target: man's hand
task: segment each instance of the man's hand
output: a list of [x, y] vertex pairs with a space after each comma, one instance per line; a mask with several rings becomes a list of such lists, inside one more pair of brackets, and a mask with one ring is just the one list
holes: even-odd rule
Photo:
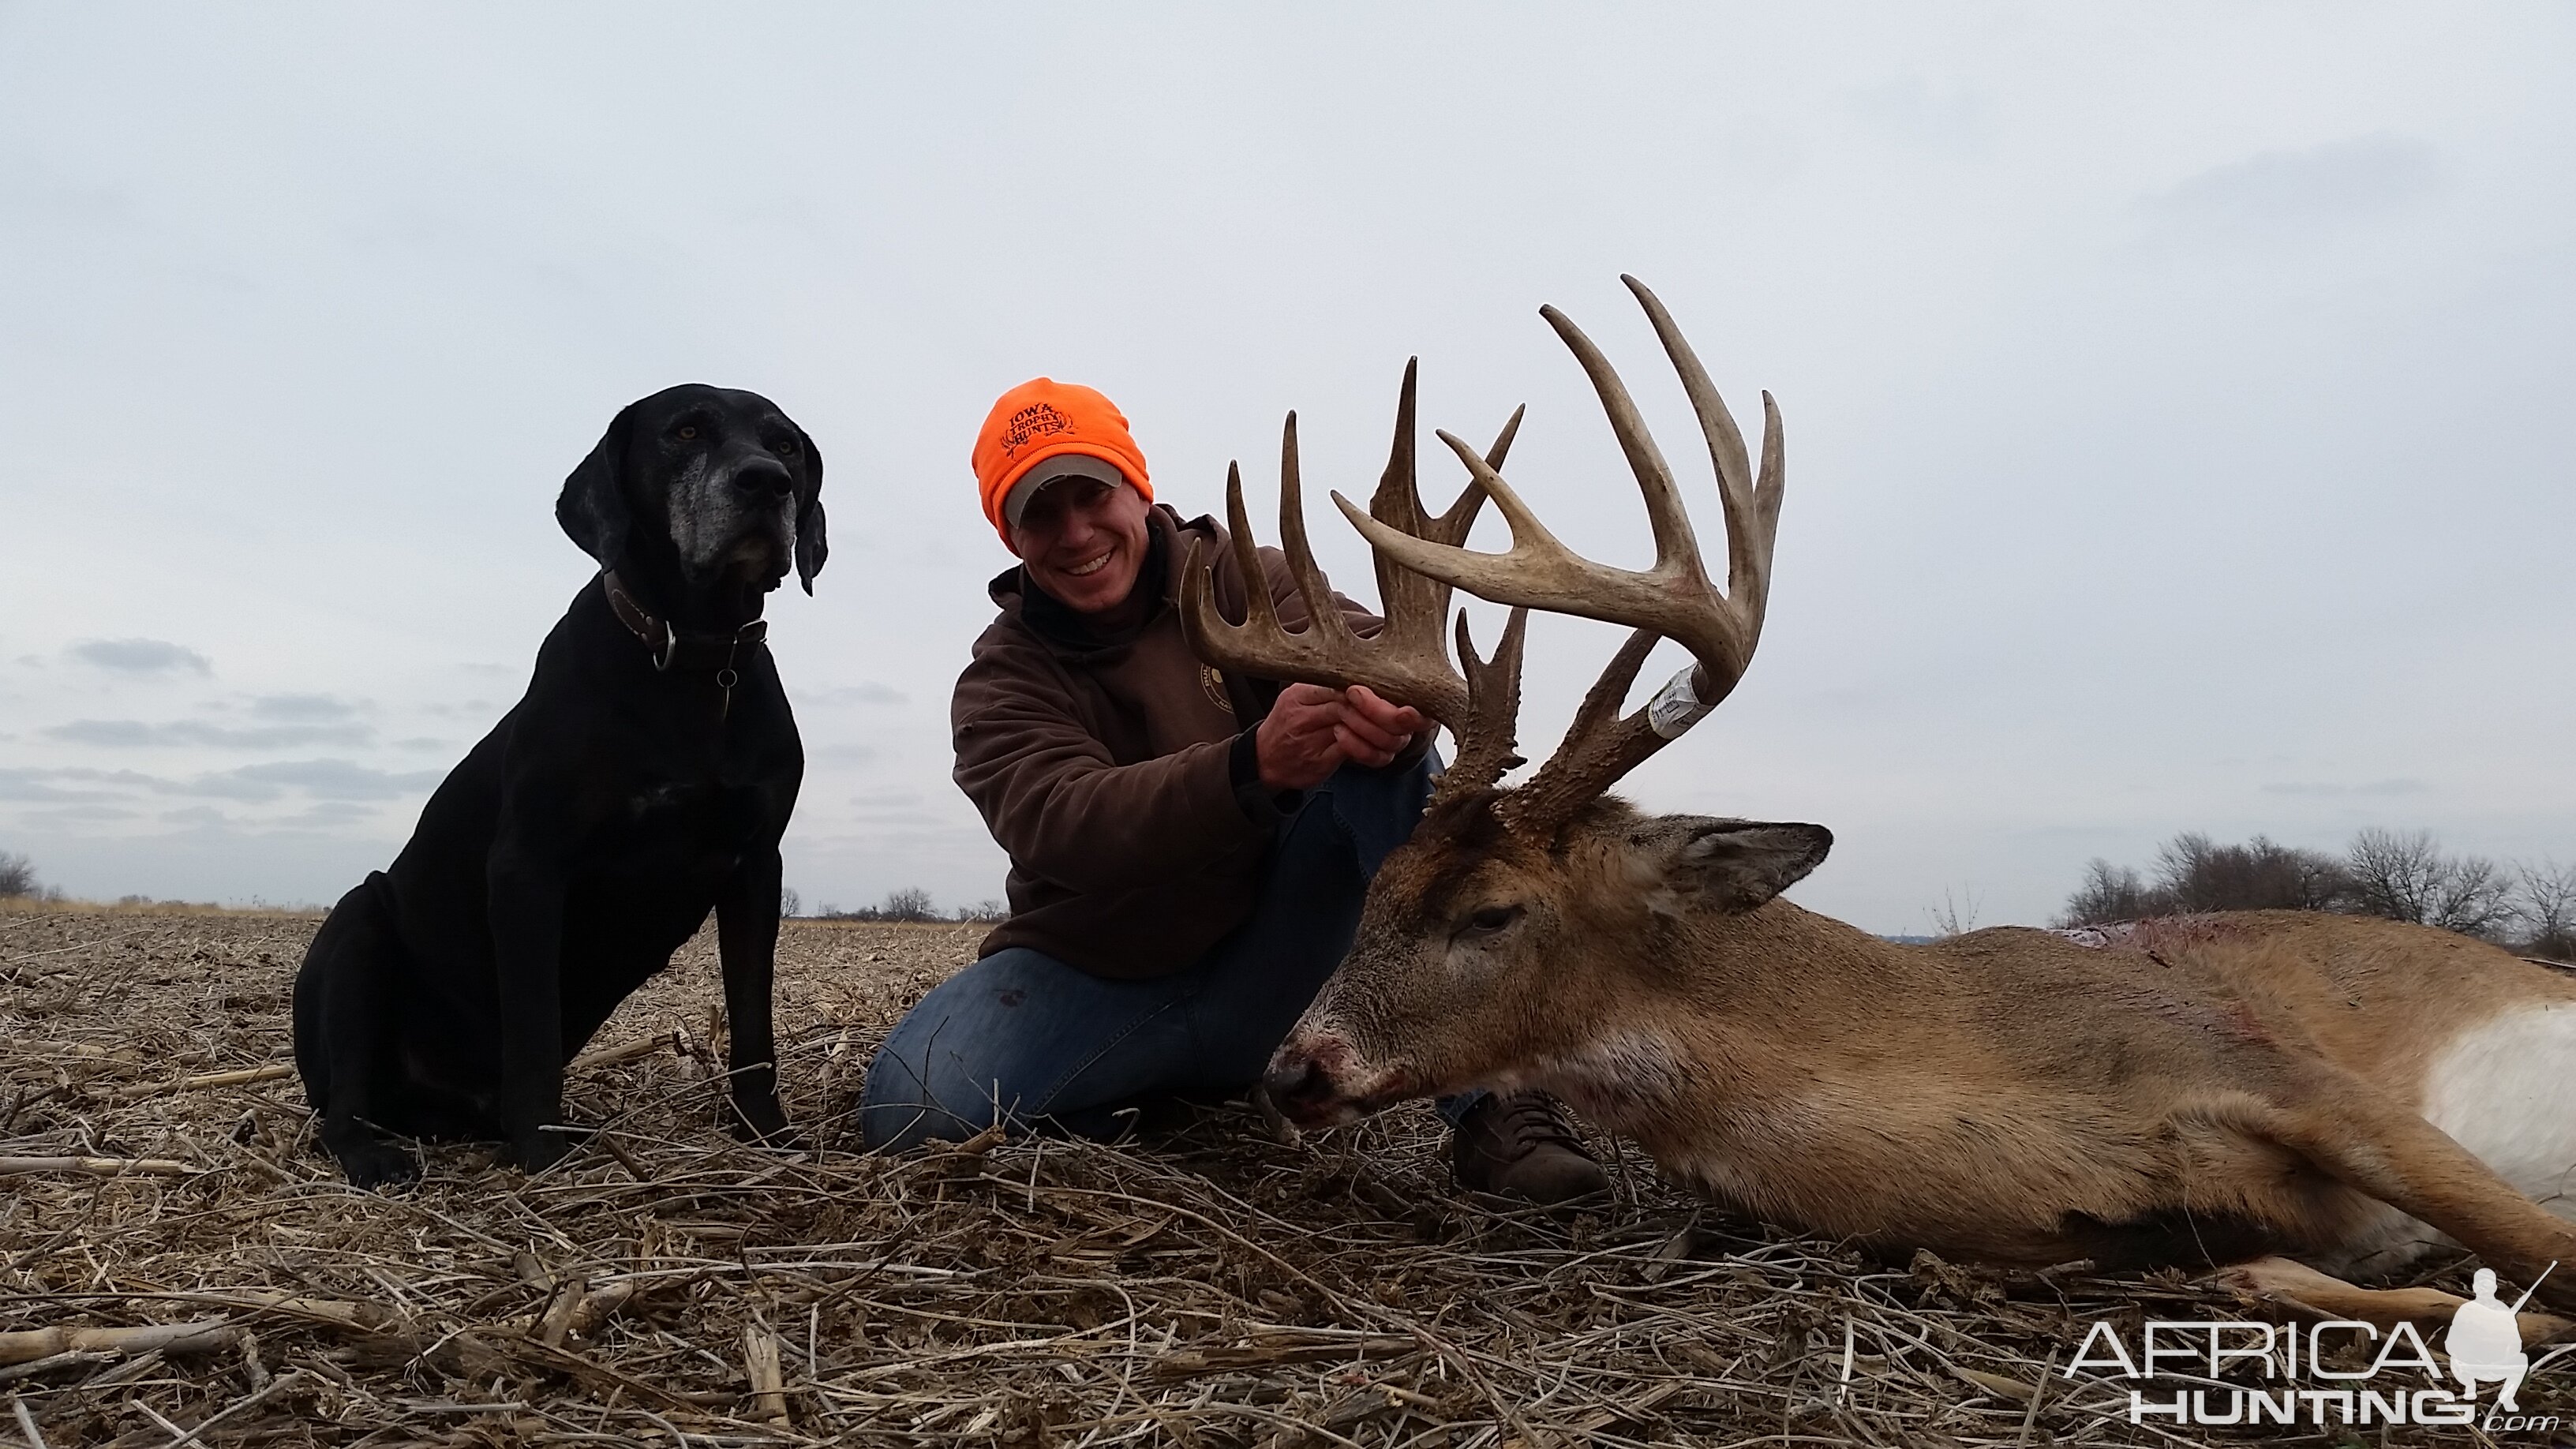
[[1345, 762], [1384, 767], [1432, 725], [1415, 708], [1391, 703], [1361, 685], [1339, 689], [1302, 683], [1288, 685], [1256, 731], [1255, 745], [1262, 785], [1271, 791], [1302, 790], [1320, 784]]

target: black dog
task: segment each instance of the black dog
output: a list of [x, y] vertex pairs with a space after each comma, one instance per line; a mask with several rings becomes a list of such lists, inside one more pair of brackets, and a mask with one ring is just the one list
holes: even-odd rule
[[439, 786], [398, 859], [344, 896], [315, 937], [295, 984], [295, 1055], [325, 1144], [353, 1183], [368, 1186], [416, 1177], [413, 1156], [371, 1129], [415, 1137], [501, 1139], [530, 1170], [555, 1162], [571, 1144], [560, 1123], [564, 1066], [619, 1004], [716, 912], [729, 1031], [735, 1125], [766, 1141], [784, 1138], [771, 1023], [772, 979], [781, 900], [780, 841], [801, 783], [802, 747], [758, 617], [792, 560], [808, 594], [826, 556], [821, 458], [802, 430], [759, 395], [689, 384], [630, 404], [565, 483], [556, 511], [564, 530], [602, 565], [540, 648], [528, 693]]

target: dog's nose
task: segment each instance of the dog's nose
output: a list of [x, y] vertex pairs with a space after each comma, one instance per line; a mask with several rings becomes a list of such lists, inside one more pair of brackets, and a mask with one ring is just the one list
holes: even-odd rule
[[793, 488], [793, 479], [784, 464], [774, 458], [754, 457], [744, 461], [733, 474], [731, 480], [733, 486], [745, 492], [775, 497], [787, 495]]

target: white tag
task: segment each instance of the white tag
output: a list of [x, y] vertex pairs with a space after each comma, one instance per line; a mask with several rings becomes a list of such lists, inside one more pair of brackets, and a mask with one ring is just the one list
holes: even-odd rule
[[1660, 689], [1647, 705], [1647, 716], [1651, 728], [1661, 739], [1676, 739], [1709, 713], [1712, 706], [1699, 700], [1695, 692], [1693, 680], [1697, 664], [1687, 664]]

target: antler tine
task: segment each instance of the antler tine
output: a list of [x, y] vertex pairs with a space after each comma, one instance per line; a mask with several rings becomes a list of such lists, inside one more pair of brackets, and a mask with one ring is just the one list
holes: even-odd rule
[[[1332, 592], [1315, 562], [1303, 515], [1296, 418], [1292, 409], [1284, 421], [1280, 469], [1280, 522], [1282, 546], [1293, 580], [1307, 611], [1307, 634], [1328, 649], [1356, 647], [1359, 642], [1333, 600]], [[1247, 581], [1262, 577], [1257, 573], [1247, 573]]]
[[1434, 802], [1493, 786], [1505, 773], [1523, 763], [1515, 741], [1527, 610], [1513, 608], [1491, 662], [1479, 658], [1471, 641], [1467, 612], [1460, 609], [1456, 621], [1456, 648], [1468, 682], [1470, 717], [1463, 726], [1455, 727], [1459, 750], [1433, 791]]
[[1202, 556], [1200, 542], [1193, 540], [1184, 561], [1180, 604], [1185, 633], [1199, 657], [1237, 672], [1262, 672], [1275, 668], [1261, 646], [1268, 645], [1272, 652], [1300, 651], [1300, 636], [1288, 635], [1281, 625], [1267, 588], [1259, 585], [1266, 577], [1253, 542], [1243, 501], [1239, 465], [1229, 464], [1227, 484], [1230, 540], [1239, 576], [1247, 580], [1246, 621], [1238, 625], [1225, 620], [1213, 601], [1212, 562]]
[[[1420, 499], [1415, 477], [1415, 408], [1418, 359], [1409, 359], [1404, 370], [1390, 456], [1370, 504], [1371, 513], [1403, 532], [1421, 535], [1431, 526]], [[1448, 586], [1395, 564], [1373, 550], [1372, 556], [1387, 633], [1415, 644], [1438, 641], [1441, 623], [1447, 611]]]
[[1634, 630], [1587, 692], [1555, 755], [1496, 808], [1508, 824], [1547, 833], [1571, 818], [1586, 804], [1669, 741], [1651, 720], [1653, 705], [1622, 719], [1618, 712], [1642, 665], [1661, 637], [1648, 627]]
[[[1416, 482], [1416, 386], [1418, 359], [1409, 359], [1404, 372], [1389, 462], [1369, 503], [1368, 515], [1405, 535], [1453, 546], [1464, 542], [1487, 496], [1472, 479], [1447, 509], [1435, 518], [1426, 513]], [[1389, 633], [1401, 632], [1410, 640], [1436, 641], [1448, 609], [1451, 585], [1401, 565], [1380, 550], [1372, 551]], [[1499, 468], [1506, 457], [1526, 409], [1516, 409], [1485, 454], [1490, 467]], [[1348, 512], [1348, 505], [1336, 492], [1335, 500]]]
[[1708, 581], [1690, 522], [1670, 469], [1617, 371], [1589, 337], [1556, 307], [1543, 305], [1541, 314], [1574, 354], [1590, 379], [1644, 497], [1656, 550], [1656, 562], [1650, 574], [1704, 590]]
[[[1556, 755], [1502, 808], [1520, 823], [1553, 827], [1729, 694], [1752, 659], [1763, 621], [1784, 469], [1778, 411], [1766, 392], [1763, 464], [1759, 479], [1748, 479], [1743, 440], [1712, 382], [1658, 298], [1632, 278], [1623, 278], [1644, 307], [1692, 402], [1715, 467], [1728, 537], [1729, 591], [1721, 592], [1709, 577], [1673, 476], [1616, 369], [1582, 331], [1552, 306], [1541, 311], [1590, 378], [1643, 495], [1656, 543], [1656, 563], [1643, 573], [1585, 561], [1552, 536], [1493, 466], [1453, 435], [1440, 434], [1509, 523], [1513, 542], [1503, 555], [1488, 554], [1404, 533], [1335, 499], [1371, 544], [1392, 561], [1496, 602], [1628, 624], [1637, 631], [1602, 676]], [[1617, 708], [1658, 636], [1688, 647], [1696, 661], [1647, 707], [1622, 719]]]
[[1200, 658], [1221, 668], [1259, 678], [1301, 681], [1335, 686], [1364, 685], [1393, 700], [1411, 704], [1462, 734], [1473, 715], [1469, 684], [1449, 665], [1434, 615], [1431, 627], [1398, 633], [1393, 617], [1375, 639], [1363, 640], [1351, 630], [1313, 560], [1304, 523], [1293, 413], [1284, 429], [1281, 484], [1283, 548], [1292, 577], [1309, 612], [1309, 626], [1292, 634], [1279, 621], [1244, 506], [1239, 467], [1228, 468], [1228, 514], [1237, 564], [1247, 592], [1245, 623], [1229, 623], [1215, 605], [1212, 567], [1194, 542], [1185, 562], [1180, 601], [1184, 631]]
[[1621, 279], [1641, 303], [1679, 377], [1698, 420], [1716, 473], [1729, 550], [1728, 597], [1742, 607], [1758, 628], [1766, 604], [1771, 545], [1778, 509], [1778, 420], [1768, 391], [1763, 393], [1766, 419], [1764, 470], [1759, 487], [1750, 476], [1745, 441], [1733, 417], [1693, 349], [1657, 296], [1635, 277], [1623, 274]]
[[[1231, 547], [1241, 577], [1248, 581], [1266, 578], [1251, 531], [1243, 498], [1239, 465], [1230, 461], [1227, 480], [1227, 497]], [[1284, 634], [1267, 588], [1247, 588], [1247, 620], [1244, 629]]]

